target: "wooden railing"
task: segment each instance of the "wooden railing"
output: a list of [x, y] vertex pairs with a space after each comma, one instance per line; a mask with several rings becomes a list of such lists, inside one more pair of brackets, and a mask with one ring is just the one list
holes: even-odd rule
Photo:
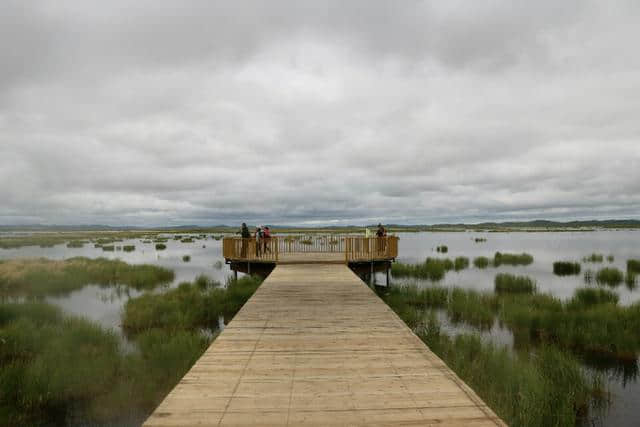
[[225, 259], [239, 261], [256, 261], [277, 262], [281, 254], [312, 253], [325, 253], [344, 254], [345, 262], [382, 260], [380, 259], [396, 259], [398, 252], [398, 236], [379, 237], [347, 236], [297, 236], [276, 236], [258, 241], [254, 238], [227, 237], [223, 238], [223, 255]]

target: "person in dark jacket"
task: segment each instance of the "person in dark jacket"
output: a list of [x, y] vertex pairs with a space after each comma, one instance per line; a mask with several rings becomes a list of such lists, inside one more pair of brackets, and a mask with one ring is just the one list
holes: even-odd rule
[[248, 238], [249, 240], [251, 238], [251, 234], [246, 224], [243, 221], [240, 233], [242, 238], [241, 249], [241, 256], [242, 258], [246, 258], [247, 254]]

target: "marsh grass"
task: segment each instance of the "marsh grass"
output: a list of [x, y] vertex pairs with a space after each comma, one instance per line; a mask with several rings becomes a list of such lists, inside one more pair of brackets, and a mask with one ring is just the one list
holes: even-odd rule
[[628, 260], [627, 261], [627, 271], [631, 273], [638, 274], [640, 274], [640, 259], [630, 259]]
[[156, 328], [172, 331], [181, 330], [192, 330], [199, 328], [214, 330], [218, 329], [218, 317], [223, 316], [227, 321], [231, 319], [257, 289], [261, 282], [259, 278], [251, 276], [245, 276], [237, 280], [230, 280], [225, 288], [202, 275], [193, 283], [186, 282], [182, 283], [176, 288], [161, 294], [148, 293], [127, 302], [125, 306], [122, 321], [122, 326], [128, 336], [134, 336], [143, 331]]
[[586, 263], [602, 263], [605, 257], [601, 254], [595, 253], [590, 254], [590, 255], [583, 257], [582, 261]]
[[581, 266], [580, 263], [567, 261], [558, 261], [553, 263], [553, 273], [559, 276], [576, 275], [580, 274], [581, 270]]
[[595, 279], [598, 284], [602, 285], [606, 285], [614, 287], [620, 285], [624, 280], [624, 275], [622, 271], [616, 268], [612, 267], [606, 267], [599, 270], [596, 274]]
[[528, 427], [533, 426], [568, 426], [577, 424], [581, 415], [587, 411], [592, 400], [606, 398], [601, 379], [597, 377], [589, 377], [574, 357], [567, 353], [549, 346], [541, 346], [533, 353], [524, 353], [514, 354], [504, 347], [484, 342], [477, 336], [466, 334], [452, 338], [440, 332], [440, 327], [432, 314], [426, 326], [417, 331], [420, 338], [463, 380], [509, 425]]
[[593, 284], [595, 279], [595, 273], [593, 270], [589, 269], [585, 271], [583, 276], [585, 284]]
[[103, 245], [102, 248], [103, 251], [108, 252], [113, 252], [115, 250], [115, 246], [113, 245]]
[[[101, 425], [140, 424], [187, 371], [207, 347], [210, 340], [196, 331], [183, 331], [169, 332], [157, 329], [143, 332], [136, 337], [137, 352], [125, 354], [115, 333], [86, 320], [62, 315], [59, 309], [48, 304], [27, 302], [23, 304], [0, 304], [0, 334], [3, 343], [0, 347], [0, 359], [2, 366], [0, 373], [0, 425], [74, 425], [81, 419], [83, 425]], [[137, 414], [133, 421], [121, 415], [132, 413]]]
[[572, 299], [564, 301], [547, 294], [529, 293], [490, 293], [454, 288], [449, 291], [445, 288], [436, 287], [421, 289], [397, 286], [382, 292], [382, 297], [393, 310], [400, 314], [411, 310], [444, 309], [450, 320], [465, 323], [486, 330], [496, 319], [514, 334], [516, 348], [531, 348], [543, 344], [553, 345], [573, 352], [581, 357], [596, 357], [625, 363], [635, 361], [640, 350], [640, 337], [637, 332], [640, 328], [640, 303], [622, 307], [617, 305], [613, 293], [594, 291], [577, 291]]
[[636, 289], [637, 285], [637, 274], [629, 271], [625, 274], [625, 284], [627, 288], [631, 291]]
[[173, 271], [154, 265], [131, 265], [119, 260], [109, 260], [104, 258], [92, 259], [81, 257], [76, 257], [65, 260], [31, 259], [18, 259], [10, 260], [0, 263], [0, 295], [14, 295], [37, 296], [65, 294], [91, 284], [106, 286], [121, 284], [138, 289], [151, 289], [157, 286], [171, 282], [174, 278]]
[[477, 243], [483, 243], [487, 241], [487, 239], [485, 238], [474, 238], [474, 242]]
[[192, 243], [194, 242], [193, 238], [184, 238], [180, 240], [182, 241], [180, 242], [185, 243]]
[[183, 262], [190, 262], [191, 258], [191, 256], [189, 255], [184, 255], [182, 258]]
[[615, 259], [614, 255], [611, 254], [607, 256], [607, 260], [609, 263], [613, 263], [615, 260]]
[[616, 293], [605, 289], [597, 288], [580, 288], [575, 290], [573, 301], [574, 302], [581, 306], [587, 306], [606, 303], [610, 303], [617, 304], [619, 297]]
[[135, 251], [135, 245], [123, 245], [122, 250], [125, 252], [131, 252]]
[[490, 262], [489, 258], [482, 256], [474, 258], [473, 263], [476, 268], [483, 269], [487, 268], [489, 266]]
[[408, 264], [397, 262], [392, 264], [391, 273], [393, 277], [412, 277], [432, 280], [433, 281], [438, 281], [444, 278], [446, 272], [454, 269], [454, 262], [447, 258], [443, 259], [437, 258], [427, 258], [424, 263], [416, 264]]
[[469, 260], [467, 257], [461, 256], [460, 257], [456, 257], [454, 261], [454, 269], [456, 272], [459, 271], [466, 269], [469, 267]]
[[80, 248], [84, 247], [85, 244], [89, 242], [81, 240], [80, 240], [75, 240], [68, 242], [66, 246], [69, 248]]
[[439, 245], [441, 246], [437, 246], [436, 251], [440, 253], [447, 253], [448, 251], [448, 246], [444, 245]]
[[496, 293], [533, 293], [536, 288], [536, 281], [526, 276], [518, 276], [506, 273], [501, 273], [496, 276], [494, 281]]
[[499, 267], [500, 265], [525, 266], [530, 265], [534, 260], [533, 256], [529, 254], [525, 253], [517, 254], [496, 252], [494, 256], [493, 263], [494, 267]]
[[163, 243], [156, 243], [155, 245], [155, 249], [158, 250], [164, 250], [168, 247]]

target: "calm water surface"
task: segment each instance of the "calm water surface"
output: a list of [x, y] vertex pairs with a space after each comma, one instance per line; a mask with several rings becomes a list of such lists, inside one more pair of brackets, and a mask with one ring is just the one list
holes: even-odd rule
[[[575, 288], [585, 286], [583, 275], [559, 277], [552, 273], [552, 263], [559, 260], [580, 261], [584, 256], [595, 253], [614, 256], [615, 261], [592, 264], [582, 263], [582, 271], [613, 265], [625, 271], [628, 258], [640, 258], [640, 231], [596, 231], [592, 232], [486, 233], [466, 232], [454, 233], [400, 233], [398, 260], [404, 262], [421, 262], [427, 257], [446, 257], [467, 256], [471, 261], [478, 256], [494, 257], [495, 252], [526, 252], [534, 256], [534, 263], [528, 266], [479, 269], [472, 267], [459, 272], [449, 272], [439, 284], [446, 286], [457, 286], [472, 289], [493, 291], [494, 277], [499, 272], [509, 272], [528, 275], [536, 279], [539, 292], [547, 292], [561, 298], [572, 297]], [[137, 249], [133, 252], [105, 252], [89, 243], [82, 248], [68, 248], [63, 244], [51, 248], [27, 247], [15, 249], [0, 249], [0, 259], [23, 257], [44, 257], [52, 259], [64, 259], [76, 256], [118, 258], [133, 264], [151, 263], [169, 268], [175, 271], [175, 281], [168, 287], [175, 287], [180, 282], [191, 281], [200, 274], [205, 274], [223, 283], [233, 274], [226, 265], [222, 265], [222, 242], [209, 238], [188, 243], [169, 239], [166, 250], [156, 251], [154, 243], [143, 244], [139, 238], [113, 243], [118, 246], [133, 244]], [[120, 316], [123, 306], [129, 298], [138, 296], [142, 293], [122, 286], [107, 288], [91, 285], [65, 296], [48, 297], [47, 300], [69, 313], [89, 318], [108, 328], [120, 330]], [[637, 368], [624, 370], [611, 368], [605, 371], [613, 399], [612, 404], [605, 415], [589, 420], [589, 425], [616, 426], [640, 426], [640, 385], [637, 380]], [[510, 331], [495, 325], [489, 332], [483, 332], [486, 339], [510, 346], [514, 343]], [[620, 304], [626, 305], [640, 300], [640, 289], [630, 290], [623, 284], [613, 289], [620, 297]], [[473, 328], [450, 324], [444, 316], [439, 316], [447, 333], [475, 332]], [[438, 254], [435, 249], [438, 245], [448, 245], [448, 254]], [[377, 274], [377, 283], [384, 283], [384, 275]], [[476, 243], [474, 239], [479, 237], [486, 238], [486, 242]], [[190, 263], [182, 260], [183, 255], [191, 255]], [[429, 281], [418, 281], [419, 285], [430, 286]]]

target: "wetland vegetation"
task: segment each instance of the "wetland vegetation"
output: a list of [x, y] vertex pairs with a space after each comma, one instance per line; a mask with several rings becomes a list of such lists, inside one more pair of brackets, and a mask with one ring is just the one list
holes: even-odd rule
[[131, 265], [119, 260], [113, 260], [102, 258], [92, 259], [81, 257], [77, 257], [64, 260], [51, 260], [43, 258], [35, 259], [16, 259], [0, 261], [0, 296], [6, 295], [38, 296], [64, 294], [81, 288], [89, 284], [97, 284], [103, 286], [124, 285], [137, 289], [150, 289], [160, 285], [170, 283], [174, 278], [173, 271], [159, 266], [146, 264], [138, 265]]
[[555, 275], [562, 276], [575, 275], [579, 275], [581, 271], [581, 267], [580, 263], [576, 262], [566, 261], [559, 261], [553, 263], [553, 271]]

